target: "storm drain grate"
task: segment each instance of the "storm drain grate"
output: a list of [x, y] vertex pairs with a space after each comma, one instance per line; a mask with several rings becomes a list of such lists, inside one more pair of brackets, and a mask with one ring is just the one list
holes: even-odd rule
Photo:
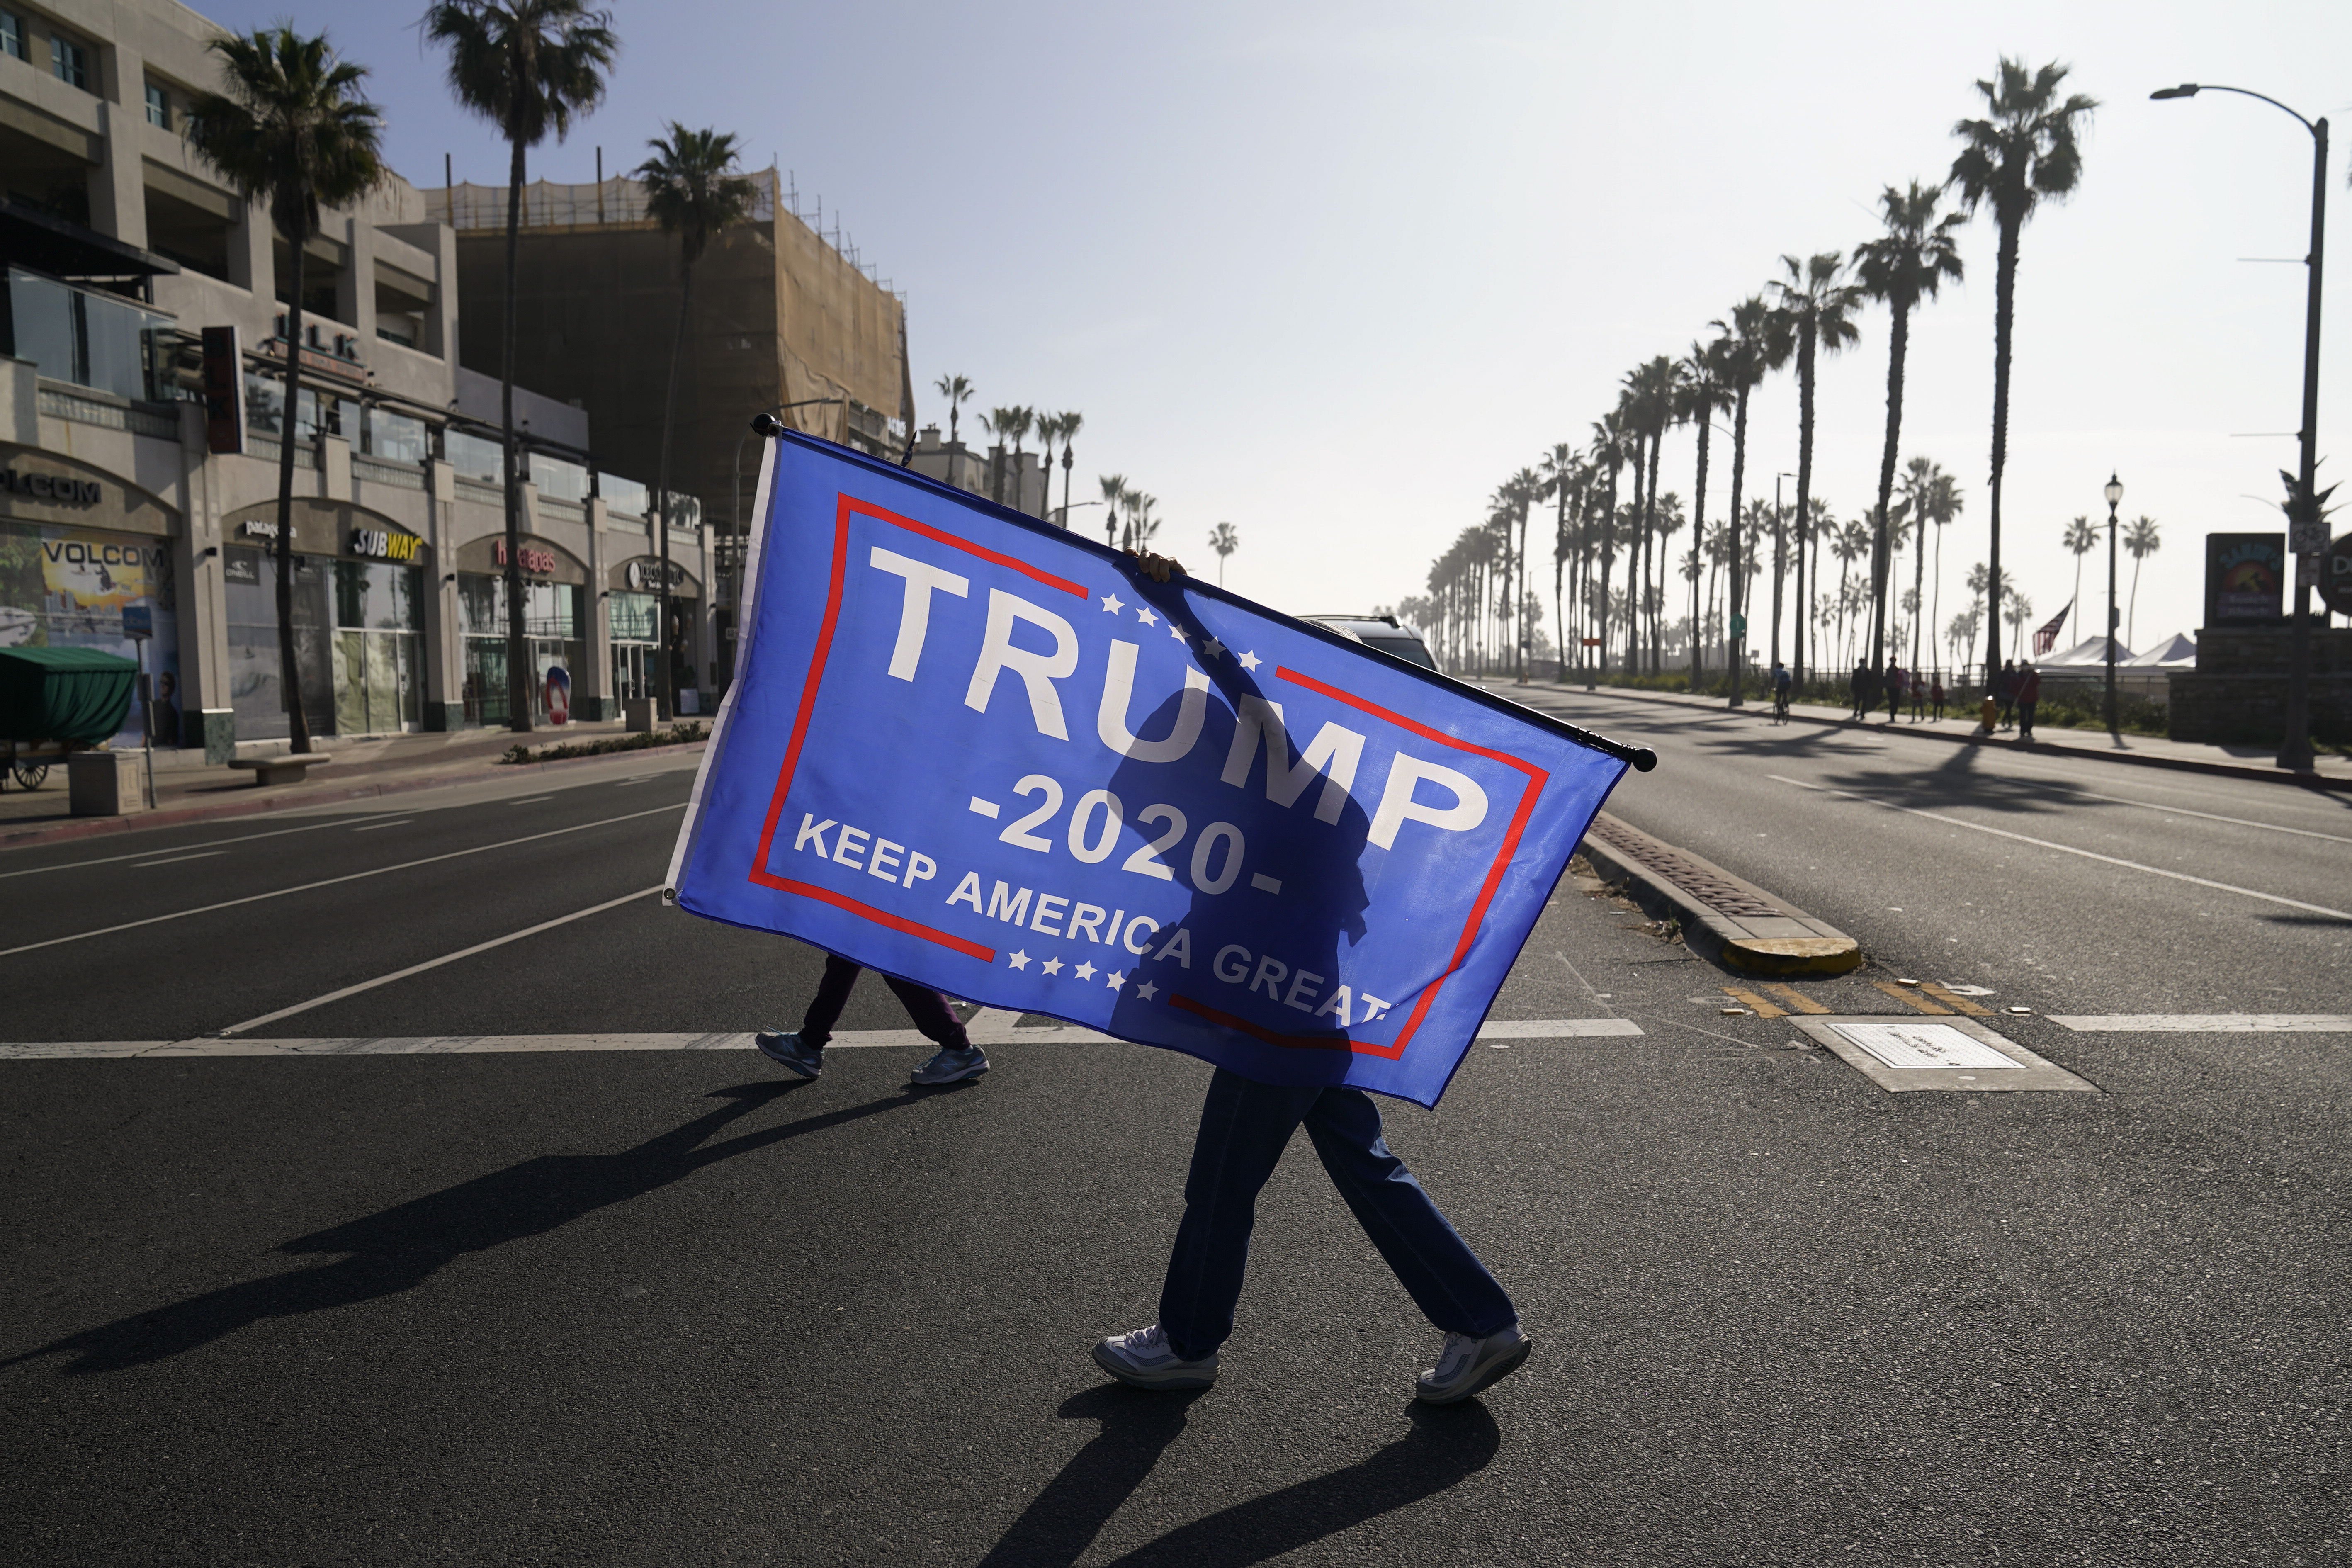
[[1784, 912], [1660, 846], [1596, 818], [1588, 828], [1588, 836], [1604, 842], [1631, 859], [1691, 892], [1710, 909], [1733, 917], [1778, 917]]

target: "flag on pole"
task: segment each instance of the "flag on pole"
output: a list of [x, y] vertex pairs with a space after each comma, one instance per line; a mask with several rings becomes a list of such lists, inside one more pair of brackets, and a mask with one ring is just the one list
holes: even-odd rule
[[1265, 1083], [1349, 1084], [1434, 1106], [1584, 830], [1627, 766], [1654, 759], [1188, 577], [1154, 584], [1130, 556], [831, 444], [786, 432], [764, 456], [746, 572], [740, 669], [722, 705], [668, 872], [668, 897], [695, 915], [791, 935], [882, 971], [1003, 1009], [1045, 1014], [1128, 1040], [1187, 1052]]
[[2033, 635], [2033, 656], [2038, 658], [2047, 654], [2053, 646], [2074, 602], [2070, 600], [2069, 605], [2062, 609], [2052, 620], [2037, 629]]

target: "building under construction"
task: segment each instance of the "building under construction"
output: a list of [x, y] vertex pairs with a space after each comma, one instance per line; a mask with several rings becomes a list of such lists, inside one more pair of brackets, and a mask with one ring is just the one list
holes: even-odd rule
[[[773, 168], [751, 174], [757, 194], [750, 220], [718, 235], [695, 268], [692, 311], [679, 368], [669, 487], [702, 498], [721, 540], [733, 532], [751, 506], [758, 454], [740, 441], [751, 415], [774, 407], [791, 426], [897, 459], [913, 414], [903, 301], [798, 215]], [[656, 473], [681, 287], [681, 245], [648, 216], [644, 185], [630, 178], [580, 184], [532, 184], [524, 188], [517, 271], [517, 382], [557, 390], [590, 413], [600, 463], [634, 475]], [[428, 214], [456, 229], [463, 364], [493, 376], [499, 374], [505, 303], [507, 187], [462, 184], [426, 193]], [[738, 454], [745, 464], [737, 511]]]

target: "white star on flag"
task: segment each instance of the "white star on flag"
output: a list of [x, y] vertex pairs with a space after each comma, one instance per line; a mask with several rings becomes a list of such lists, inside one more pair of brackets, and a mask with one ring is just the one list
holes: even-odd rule
[[1212, 658], [1223, 655], [1227, 650], [1220, 640], [1213, 637], [1206, 640], [1202, 646], [1202, 651], [1205, 656]]
[[1147, 626], [1153, 626], [1159, 624], [1156, 616], [1149, 607], [1139, 607], [1138, 612], [1138, 617], [1140, 623]]
[[1046, 962], [1041, 967], [1044, 973], [1050, 975], [1057, 975], [1063, 967], [1062, 962], [1056, 957]]
[[1115, 615], [1124, 607], [1124, 603], [1115, 594], [1103, 597], [1101, 604], [1104, 611]]
[[1090, 980], [1098, 972], [1090, 961], [1082, 964], [1073, 971], [1075, 978], [1082, 981]]
[[1024, 970], [1031, 960], [1025, 951], [1017, 951], [1008, 955], [1008, 964], [1017, 970]]
[[1170, 627], [1171, 636], [1174, 639], [1190, 646], [1191, 639], [1179, 626], [1172, 623]]
[[1154, 984], [1147, 981], [1137, 984], [1137, 994], [1142, 1000], [1150, 1001], [1154, 997], [1158, 989]]
[[1106, 975], [1106, 984], [1116, 992], [1124, 986], [1127, 978], [1124, 973], [1114, 971]]
[[1238, 662], [1246, 669], [1255, 671], [1262, 662], [1253, 652], [1245, 652], [1239, 656]]

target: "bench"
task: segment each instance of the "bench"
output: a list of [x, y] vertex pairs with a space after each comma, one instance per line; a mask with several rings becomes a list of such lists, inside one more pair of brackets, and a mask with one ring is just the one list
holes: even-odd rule
[[304, 782], [306, 772], [310, 767], [327, 765], [333, 760], [330, 755], [310, 753], [232, 759], [228, 764], [231, 768], [254, 771], [256, 786], [265, 787], [281, 784], [297, 784]]

